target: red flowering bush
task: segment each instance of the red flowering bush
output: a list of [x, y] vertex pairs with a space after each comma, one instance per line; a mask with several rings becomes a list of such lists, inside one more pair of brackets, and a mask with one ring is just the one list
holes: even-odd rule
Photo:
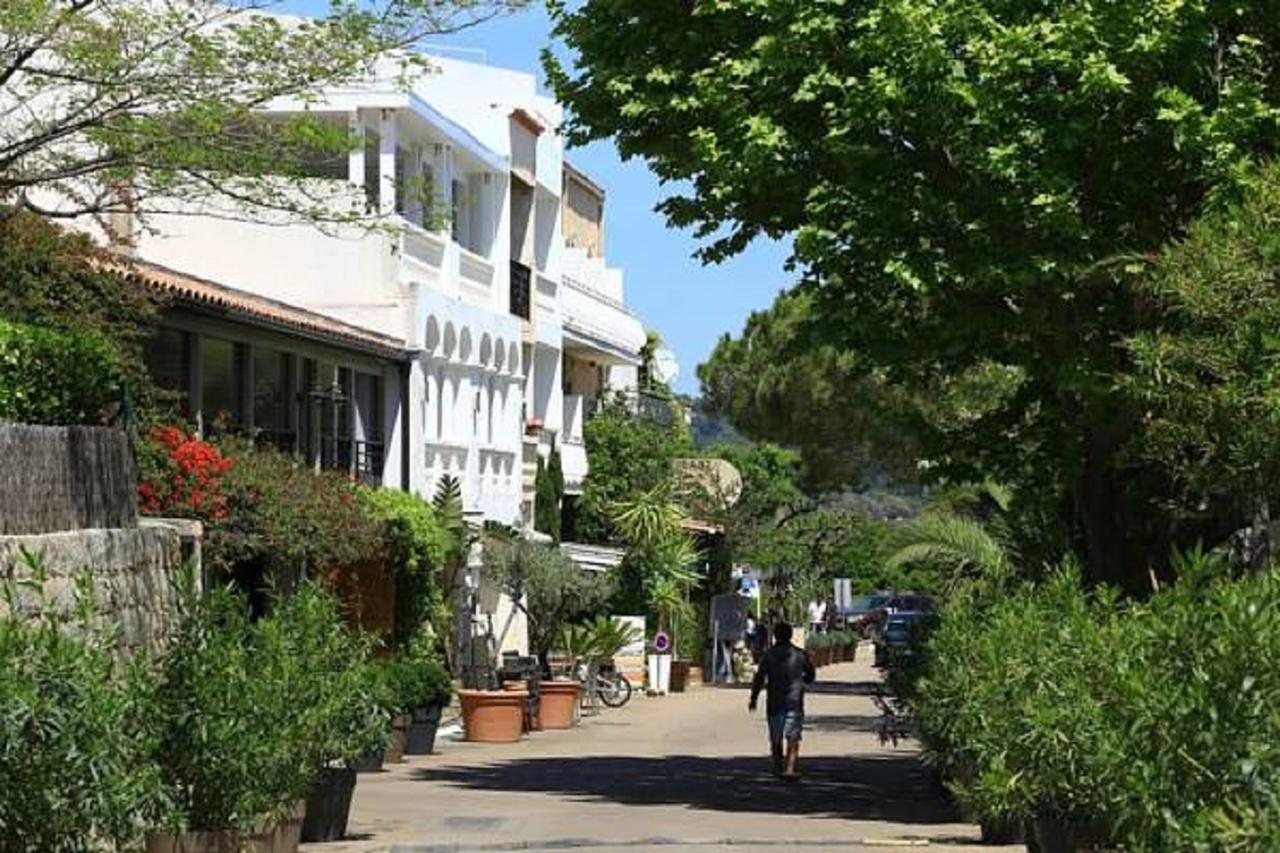
[[210, 522], [222, 521], [228, 517], [228, 501], [224, 485], [224, 476], [233, 466], [234, 460], [224, 456], [218, 448], [174, 425], [152, 427], [139, 450], [140, 484], [138, 488], [141, 512], [146, 515], [196, 518]]

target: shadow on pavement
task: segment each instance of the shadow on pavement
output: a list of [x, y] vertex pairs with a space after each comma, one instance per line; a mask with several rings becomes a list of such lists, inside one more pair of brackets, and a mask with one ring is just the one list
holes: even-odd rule
[[878, 714], [857, 714], [831, 715], [813, 714], [806, 714], [805, 723], [806, 730], [825, 732], [849, 732], [878, 733], [884, 721], [883, 716]]
[[883, 684], [879, 681], [861, 681], [857, 682], [843, 681], [825, 681], [820, 679], [807, 686], [806, 692], [812, 694], [858, 696], [874, 696], [883, 691]]
[[547, 793], [635, 805], [686, 805], [692, 808], [721, 811], [833, 816], [861, 820], [880, 820], [912, 824], [951, 823], [959, 819], [953, 808], [940, 797], [925, 768], [911, 755], [820, 757], [801, 759], [802, 781], [783, 784], [768, 773], [769, 760], [763, 756], [708, 757], [696, 756], [645, 757], [597, 756], [520, 758], [497, 764], [469, 767], [422, 768], [414, 772], [414, 778], [481, 790]]

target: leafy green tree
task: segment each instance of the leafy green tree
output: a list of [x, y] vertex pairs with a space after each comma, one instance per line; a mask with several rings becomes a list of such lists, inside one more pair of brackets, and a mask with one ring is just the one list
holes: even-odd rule
[[486, 541], [484, 551], [485, 567], [491, 577], [528, 616], [531, 648], [539, 656], [545, 656], [560, 637], [565, 626], [599, 613], [612, 595], [612, 580], [604, 573], [583, 570], [558, 548], [518, 539], [492, 537]]
[[1244, 555], [1260, 566], [1274, 553], [1269, 533], [1270, 502], [1275, 500], [1280, 479], [1280, 384], [1277, 369], [1280, 341], [1280, 163], [1263, 169], [1241, 203], [1211, 212], [1157, 258], [1149, 284], [1149, 296], [1162, 318], [1160, 325], [1133, 336], [1127, 343], [1135, 364], [1122, 378], [1122, 389], [1144, 413], [1134, 451], [1165, 478], [1176, 510], [1190, 526], [1219, 531], [1224, 507], [1229, 521], [1251, 514], [1252, 529], [1259, 537]]
[[575, 532], [581, 541], [602, 543], [618, 540], [618, 533], [613, 523], [614, 505], [621, 501], [632, 500], [671, 479], [673, 460], [689, 449], [689, 438], [675, 418], [669, 422], [637, 413], [623, 396], [608, 399], [586, 422], [584, 430], [589, 466]]
[[569, 139], [578, 142], [613, 136], [624, 156], [643, 156], [664, 181], [690, 188], [660, 205], [673, 224], [692, 227], [709, 241], [701, 256], [714, 261], [739, 251], [758, 235], [793, 235], [804, 291], [814, 300], [805, 332], [855, 362], [853, 377], [884, 386], [890, 400], [929, 401], [932, 387], [966, 387], [982, 377], [1004, 377], [1006, 387], [970, 420], [919, 431], [919, 459], [930, 476], [972, 481], [988, 475], [1041, 496], [1083, 547], [1091, 576], [1146, 590], [1148, 566], [1167, 563], [1170, 540], [1203, 533], [1176, 528], [1159, 475], [1124, 455], [1142, 413], [1115, 391], [1115, 376], [1128, 362], [1123, 342], [1156, 320], [1138, 283], [1144, 259], [1185, 229], [1207, 200], [1236, 193], [1256, 159], [1275, 153], [1280, 135], [1280, 19], [1271, 3], [1025, 2], [890, 0], [749, 3], [594, 0], [551, 4], [556, 30], [573, 54], [572, 70], [547, 59], [550, 84], [570, 109]]
[[155, 293], [107, 267], [110, 257], [86, 235], [68, 231], [31, 213], [0, 210], [0, 316], [11, 322], [50, 327], [63, 332], [89, 333], [110, 338], [120, 347], [134, 373], [142, 373], [140, 346], [163, 301]]
[[707, 362], [698, 366], [705, 409], [727, 418], [737, 428], [759, 441], [774, 442], [798, 449], [803, 454], [805, 486], [820, 492], [858, 483], [888, 466], [900, 477], [913, 477], [910, 462], [914, 446], [908, 439], [921, 426], [919, 417], [883, 380], [869, 373], [865, 360], [852, 351], [815, 336], [813, 328], [815, 299], [809, 293], [795, 291], [782, 295], [769, 309], [751, 314], [740, 337], [723, 336]]
[[6, 0], [0, 7], [0, 202], [56, 217], [156, 212], [210, 199], [235, 200], [246, 217], [272, 211], [314, 219], [352, 218], [333, 206], [334, 192], [305, 181], [317, 156], [342, 156], [352, 144], [348, 129], [313, 116], [287, 121], [265, 120], [257, 111], [279, 101], [312, 104], [325, 88], [359, 79], [375, 71], [385, 76], [412, 73], [422, 62], [411, 49], [424, 37], [449, 32], [523, 3], [519, 0], [330, 0], [326, 16], [314, 19], [275, 15], [281, 0], [230, 0], [220, 3], [181, 0], [159, 3], [119, 3], [106, 0]]

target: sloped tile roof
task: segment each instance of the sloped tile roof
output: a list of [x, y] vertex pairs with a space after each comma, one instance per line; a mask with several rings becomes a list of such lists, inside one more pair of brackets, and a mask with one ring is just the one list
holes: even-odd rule
[[196, 308], [217, 310], [241, 318], [266, 324], [284, 331], [295, 331], [310, 337], [373, 352], [381, 356], [399, 359], [405, 356], [407, 348], [405, 341], [369, 330], [302, 308], [148, 262], [123, 258], [113, 267], [125, 278], [143, 283], [180, 302]]

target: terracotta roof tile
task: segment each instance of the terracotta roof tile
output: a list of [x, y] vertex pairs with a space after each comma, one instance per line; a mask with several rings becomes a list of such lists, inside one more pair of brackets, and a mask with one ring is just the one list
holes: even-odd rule
[[404, 357], [407, 347], [403, 340], [375, 332], [301, 308], [148, 262], [122, 258], [115, 269], [128, 279], [139, 281], [181, 302], [195, 307], [217, 309], [287, 330], [293, 330], [341, 344], [352, 345], [390, 357]]

